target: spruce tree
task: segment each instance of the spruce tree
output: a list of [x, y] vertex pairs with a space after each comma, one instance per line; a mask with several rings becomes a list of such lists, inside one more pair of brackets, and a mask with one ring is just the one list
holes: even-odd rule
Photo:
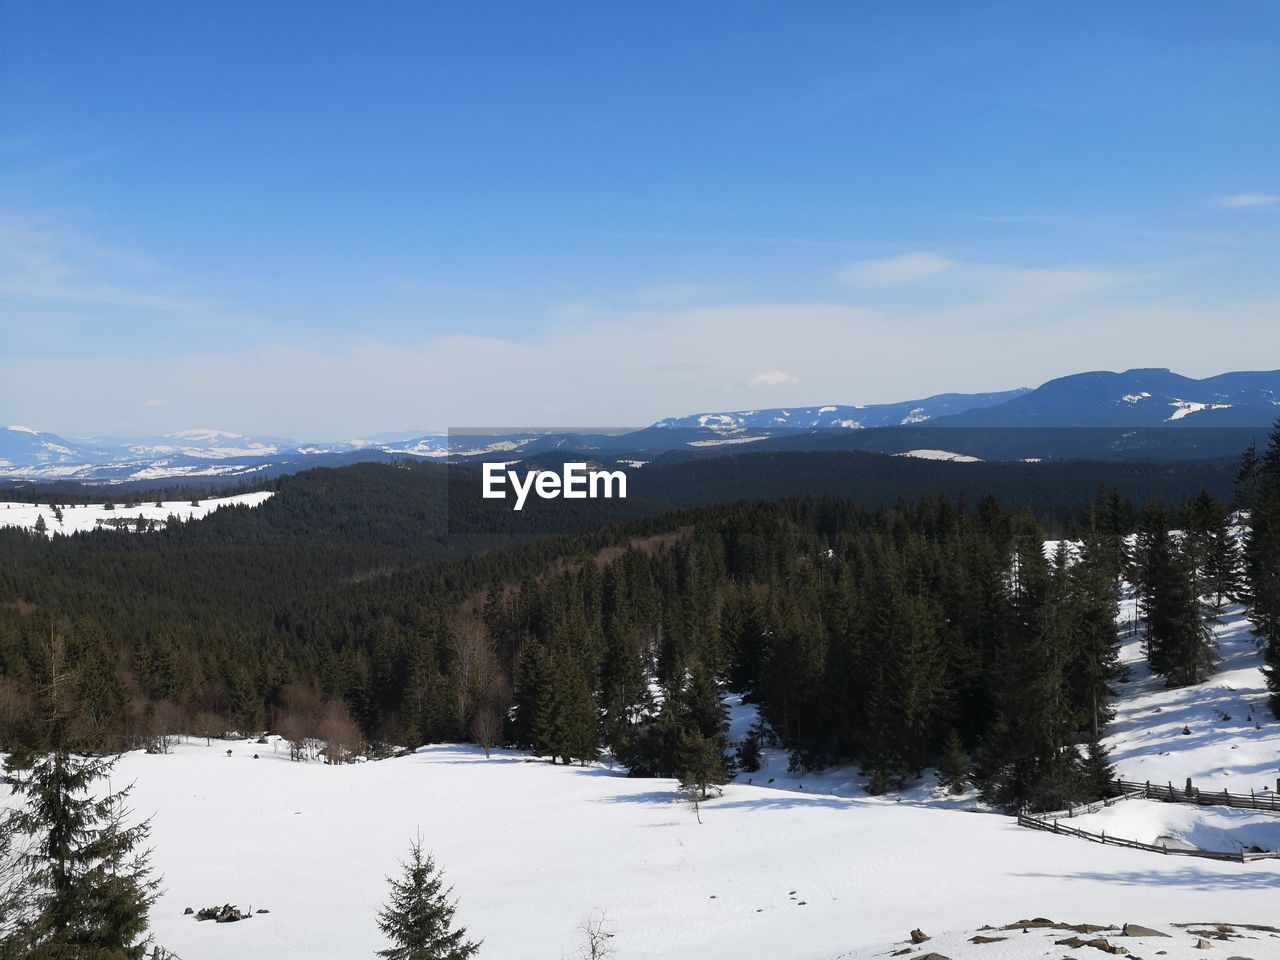
[[943, 751], [937, 767], [938, 783], [953, 795], [962, 794], [968, 786], [973, 773], [972, 764], [956, 731], [952, 728], [944, 742]]
[[46, 742], [37, 749], [18, 750], [5, 762], [9, 780], [20, 803], [9, 816], [6, 830], [22, 844], [16, 860], [20, 873], [20, 895], [27, 909], [6, 936], [5, 947], [30, 960], [142, 960], [149, 945], [148, 912], [157, 895], [159, 881], [152, 877], [144, 845], [149, 832], [149, 821], [126, 826], [128, 789], [97, 795], [99, 782], [107, 779], [117, 758], [87, 757], [71, 753], [70, 714], [64, 705], [64, 692], [73, 678], [63, 670], [63, 639], [55, 635], [49, 643], [49, 680], [41, 692], [46, 708]]
[[456, 904], [450, 900], [451, 888], [444, 888], [442, 875], [430, 855], [424, 854], [420, 837], [412, 842], [409, 860], [402, 862], [402, 875], [399, 880], [388, 878], [391, 889], [390, 900], [378, 914], [378, 927], [393, 945], [378, 952], [378, 956], [392, 960], [465, 960], [478, 954], [480, 943], [466, 940], [466, 927], [454, 927]]
[[1115, 796], [1117, 791], [1115, 785], [1117, 774], [1109, 759], [1109, 750], [1095, 737], [1089, 741], [1081, 766], [1081, 775], [1084, 789], [1087, 793], [1086, 799], [1093, 801]]
[[1280, 420], [1270, 435], [1267, 450], [1261, 458], [1247, 454], [1241, 469], [1242, 482], [1237, 493], [1248, 512], [1248, 526], [1243, 550], [1246, 587], [1249, 615], [1264, 656], [1264, 670], [1271, 695], [1272, 711], [1280, 718]]

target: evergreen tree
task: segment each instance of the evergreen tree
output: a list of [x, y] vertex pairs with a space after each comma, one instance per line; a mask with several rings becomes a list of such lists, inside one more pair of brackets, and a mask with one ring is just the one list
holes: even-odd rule
[[952, 729], [948, 733], [937, 769], [938, 783], [954, 795], [962, 794], [968, 786], [973, 772], [972, 764], [956, 731]]
[[1237, 493], [1248, 512], [1248, 526], [1243, 551], [1247, 598], [1250, 618], [1264, 655], [1264, 670], [1271, 695], [1272, 711], [1280, 718], [1280, 420], [1269, 436], [1268, 448], [1261, 458], [1247, 452], [1241, 471], [1243, 481]]
[[128, 788], [95, 797], [98, 782], [108, 778], [116, 758], [81, 757], [70, 751], [70, 716], [64, 704], [64, 693], [73, 678], [63, 670], [63, 639], [55, 635], [49, 642], [49, 680], [42, 692], [47, 714], [46, 742], [37, 750], [27, 748], [10, 755], [5, 766], [14, 794], [21, 800], [6, 824], [11, 835], [26, 841], [18, 855], [21, 897], [29, 909], [7, 934], [5, 948], [33, 960], [142, 960], [151, 941], [147, 933], [149, 910], [157, 896], [158, 880], [152, 879], [146, 851], [140, 849], [149, 834], [149, 821], [126, 826]]
[[1086, 794], [1085, 799], [1092, 801], [1103, 799], [1116, 795], [1115, 781], [1117, 774], [1109, 759], [1109, 750], [1095, 737], [1089, 741], [1081, 767], [1081, 776]]
[[1071, 652], [1066, 665], [1066, 679], [1077, 715], [1081, 718], [1081, 726], [1095, 736], [1114, 713], [1109, 705], [1114, 693], [1111, 685], [1123, 672], [1119, 656], [1120, 641], [1117, 623], [1120, 572], [1111, 538], [1095, 529], [1085, 528], [1079, 556], [1069, 573], [1071, 598], [1072, 638]]
[[454, 927], [456, 904], [450, 901], [451, 888], [444, 888], [442, 873], [437, 868], [431, 856], [423, 853], [421, 838], [411, 844], [409, 860], [402, 862], [402, 875], [399, 880], [388, 878], [391, 889], [390, 900], [378, 914], [378, 927], [394, 946], [378, 951], [378, 956], [392, 960], [465, 960], [478, 954], [480, 943], [466, 940], [466, 927]]

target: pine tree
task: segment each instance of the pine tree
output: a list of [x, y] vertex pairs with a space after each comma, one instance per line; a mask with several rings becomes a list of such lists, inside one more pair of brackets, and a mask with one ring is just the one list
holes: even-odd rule
[[466, 927], [454, 927], [456, 904], [450, 901], [451, 888], [444, 888], [442, 875], [430, 855], [424, 854], [420, 837], [412, 842], [409, 860], [402, 862], [402, 877], [398, 880], [387, 878], [391, 888], [391, 899], [378, 914], [378, 927], [394, 945], [378, 952], [378, 956], [393, 960], [465, 960], [477, 954], [481, 942], [466, 940]]
[[1255, 634], [1263, 649], [1264, 666], [1273, 712], [1280, 718], [1280, 420], [1270, 435], [1266, 453], [1259, 459], [1254, 450], [1252, 458], [1248, 452], [1240, 472], [1244, 481], [1238, 489], [1238, 496], [1248, 511], [1248, 527], [1243, 550], [1247, 600]]
[[1116, 795], [1115, 781], [1117, 774], [1109, 759], [1109, 750], [1095, 737], [1089, 741], [1084, 758], [1081, 764], [1081, 775], [1084, 789], [1087, 793], [1086, 799], [1091, 801], [1103, 799]]
[[1109, 538], [1095, 530], [1086, 529], [1081, 544], [1080, 556], [1070, 571], [1072, 629], [1072, 651], [1066, 667], [1066, 678], [1077, 714], [1082, 718], [1082, 726], [1095, 736], [1114, 713], [1109, 704], [1114, 692], [1111, 685], [1123, 672], [1119, 657], [1120, 642], [1117, 625], [1119, 594], [1119, 570]]
[[937, 771], [938, 783], [954, 795], [962, 794], [968, 786], [973, 772], [972, 764], [956, 731], [951, 729], [944, 743], [943, 752], [938, 764]]
[[678, 744], [679, 786], [695, 808], [700, 823], [700, 803], [708, 799], [713, 793], [718, 795], [721, 787], [731, 779], [719, 738], [700, 735], [694, 727], [688, 726], [682, 731]]
[[0, 955], [8, 948], [31, 960], [142, 960], [149, 945], [148, 912], [157, 895], [159, 881], [152, 877], [144, 845], [149, 832], [149, 821], [126, 826], [128, 788], [95, 797], [97, 783], [108, 778], [117, 758], [82, 757], [71, 753], [70, 714], [64, 705], [64, 692], [73, 678], [63, 671], [63, 639], [55, 635], [49, 643], [50, 679], [42, 692], [47, 712], [46, 742], [40, 752], [21, 750], [10, 756], [5, 765], [14, 794], [22, 800], [6, 823], [13, 836], [27, 840], [17, 858], [22, 897], [29, 909], [8, 934]]

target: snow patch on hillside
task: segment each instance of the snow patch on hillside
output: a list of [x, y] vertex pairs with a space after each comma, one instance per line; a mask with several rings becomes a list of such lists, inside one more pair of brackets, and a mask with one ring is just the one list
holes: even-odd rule
[[981, 462], [980, 458], [944, 450], [932, 449], [916, 449], [895, 454], [895, 456], [954, 462]]
[[217, 498], [202, 499], [197, 504], [187, 501], [148, 502], [130, 506], [122, 503], [113, 503], [109, 510], [104, 503], [60, 506], [61, 520], [49, 503], [0, 502], [0, 527], [16, 527], [35, 531], [39, 517], [43, 518], [47, 535], [83, 532], [101, 528], [114, 529], [123, 521], [130, 524], [126, 529], [137, 529], [132, 523], [141, 518], [146, 525], [152, 522], [165, 526], [171, 516], [183, 521], [201, 518], [223, 507], [240, 505], [258, 507], [273, 495], [270, 490]]
[[1170, 421], [1180, 420], [1189, 415], [1206, 410], [1228, 409], [1233, 405], [1228, 403], [1206, 403], [1177, 400], [1170, 403], [1175, 409], [1172, 415], [1166, 419]]

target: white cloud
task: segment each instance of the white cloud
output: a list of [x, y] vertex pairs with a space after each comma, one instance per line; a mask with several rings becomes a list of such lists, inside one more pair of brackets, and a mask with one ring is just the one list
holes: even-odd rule
[[770, 387], [787, 385], [799, 383], [799, 378], [780, 370], [772, 369], [753, 374], [748, 381], [749, 386], [761, 386]]
[[1218, 197], [1217, 202], [1219, 206], [1234, 208], [1248, 207], [1271, 206], [1280, 204], [1280, 194], [1273, 194], [1258, 192], [1244, 192]]
[[950, 271], [957, 266], [956, 262], [947, 258], [928, 253], [909, 253], [891, 257], [859, 261], [849, 265], [839, 273], [839, 279], [857, 286], [874, 288], [907, 285]]

